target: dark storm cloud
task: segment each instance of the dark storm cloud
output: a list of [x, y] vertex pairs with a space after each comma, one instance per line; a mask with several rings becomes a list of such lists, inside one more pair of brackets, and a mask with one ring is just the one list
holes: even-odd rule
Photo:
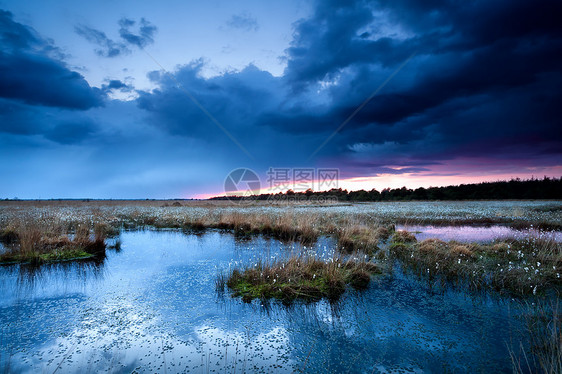
[[[0, 12], [0, 154], [24, 171], [28, 154], [33, 153], [41, 166], [53, 161], [44, 155], [45, 149], [57, 155], [59, 164], [81, 173], [67, 184], [80, 193], [112, 198], [117, 190], [122, 197], [176, 196], [195, 185], [203, 193], [209, 185], [220, 186], [229, 170], [246, 165], [261, 173], [270, 167], [339, 167], [343, 177], [412, 173], [431, 174], [459, 160], [484, 174], [510, 172], [516, 175], [526, 167], [537, 168], [560, 165], [562, 157], [562, 71], [562, 8], [561, 1], [448, 1], [380, 0], [372, 1], [318, 1], [311, 16], [294, 24], [294, 38], [284, 56], [287, 66], [283, 76], [277, 77], [253, 65], [206, 79], [203, 59], [178, 66], [172, 73], [154, 72], [147, 74], [157, 89], [139, 92], [136, 101], [109, 100], [106, 96], [135, 91], [128, 80], [106, 80], [99, 89], [90, 87], [82, 77], [68, 68], [59, 49], [32, 29], [13, 21], [11, 13]], [[156, 28], [143, 18], [139, 21], [122, 18], [115, 36], [81, 25], [75, 31], [98, 48], [100, 56], [116, 57], [153, 43]], [[415, 51], [415, 56], [311, 160], [307, 161], [313, 152]], [[243, 30], [255, 30], [257, 24], [241, 16], [229, 19], [228, 25]], [[254, 158], [249, 158], [213, 120], [218, 121]], [[52, 191], [59, 191], [59, 179], [52, 183]], [[464, 170], [448, 170], [449, 175], [463, 174]], [[71, 148], [77, 157], [67, 157]]]
[[[273, 149], [261, 148], [260, 160], [275, 160], [279, 148], [289, 145], [296, 159], [306, 159], [341, 124], [415, 51], [416, 55], [320, 152], [319, 157], [360, 174], [420, 172], [443, 161], [460, 157], [497, 158], [508, 160], [533, 159], [545, 166], [545, 159], [558, 160], [562, 151], [561, 101], [562, 30], [557, 21], [562, 15], [562, 5], [557, 1], [541, 0], [532, 6], [523, 1], [468, 2], [440, 1], [372, 1], [319, 2], [312, 16], [296, 24], [293, 42], [286, 52], [287, 66], [283, 77], [273, 77], [256, 69], [205, 79], [199, 75], [200, 66], [188, 65], [180, 68], [175, 74], [180, 85], [190, 90], [206, 109], [247, 145], [263, 143], [264, 134], [279, 140]], [[151, 77], [161, 88], [151, 93], [143, 92], [138, 101], [140, 107], [151, 113], [159, 127], [173, 134], [216, 142], [216, 129], [205, 115], [176, 87], [176, 83], [154, 72]], [[225, 141], [225, 147], [234, 146]]]
[[[484, 61], [489, 57], [503, 56], [506, 51], [515, 55], [533, 55], [537, 52], [545, 52], [545, 42], [555, 42], [558, 46], [561, 30], [559, 18], [562, 13], [562, 3], [555, 0], [543, 0], [532, 2], [522, 0], [481, 2], [433, 1], [428, 2], [408, 1], [336, 1], [319, 3], [312, 17], [296, 24], [294, 39], [288, 52], [288, 65], [286, 74], [295, 82], [320, 80], [346, 67], [360, 64], [394, 66], [402, 62], [413, 52], [435, 57], [448, 52], [458, 52], [461, 58], [463, 52], [479, 52], [475, 62]], [[501, 49], [491, 56], [483, 48], [497, 46]], [[551, 49], [551, 54], [557, 54]]]
[[[181, 68], [175, 75], [175, 81], [168, 76], [154, 71], [150, 76], [153, 82], [160, 84], [160, 88], [152, 92], [141, 92], [138, 101], [139, 106], [153, 114], [158, 119], [157, 123], [162, 127], [173, 133], [195, 138], [216, 138], [213, 121], [188, 97], [191, 95], [220, 122], [225, 124], [228, 128], [234, 132], [242, 134], [253, 130], [256, 125], [256, 117], [261, 113], [276, 106], [278, 98], [273, 90], [280, 85], [278, 80], [269, 73], [261, 70], [251, 65], [240, 72], [230, 73], [206, 80], [199, 75], [203, 64], [200, 60]], [[176, 82], [180, 83], [179, 88]]]
[[227, 26], [235, 29], [239, 29], [245, 31], [256, 31], [259, 29], [259, 25], [255, 17], [248, 13], [241, 13], [239, 14], [232, 15], [230, 19], [226, 22]]
[[99, 46], [101, 48], [94, 50], [98, 55], [104, 57], [115, 57], [121, 55], [128, 54], [131, 52], [124, 43], [119, 43], [112, 40], [103, 32], [84, 25], [79, 25], [75, 27], [75, 32], [79, 35], [83, 37], [90, 42]]
[[14, 21], [12, 13], [4, 10], [0, 10], [0, 45], [2, 46], [2, 50], [10, 50], [15, 51], [25, 49], [35, 48], [38, 46], [42, 46], [45, 44], [38, 36], [34, 30]]
[[81, 112], [71, 111], [59, 108], [45, 107], [35, 106], [4, 99], [0, 99], [0, 135], [7, 134], [29, 136], [39, 136], [59, 144], [74, 144], [79, 143], [91, 137], [99, 130], [99, 126], [87, 115]]
[[[333, 2], [319, 4], [312, 18], [297, 23], [293, 43], [287, 51], [288, 64], [285, 75], [294, 92], [301, 94], [320, 82], [336, 82], [329, 88], [332, 101], [323, 116], [311, 116], [305, 109], [288, 113], [274, 113], [267, 123], [281, 131], [303, 134], [333, 131], [341, 123], [414, 51], [418, 54], [387, 86], [356, 115], [324, 151], [325, 155], [346, 153], [354, 143], [380, 144], [394, 142], [411, 145], [404, 157], [425, 159], [475, 156], [508, 158], [535, 157], [546, 152], [560, 156], [562, 147], [561, 124], [562, 111], [556, 103], [562, 101], [562, 94], [558, 88], [561, 82], [562, 51], [562, 2], [545, 0], [540, 2], [514, 1], [472, 2], [461, 3], [449, 1], [418, 2], [414, 1]], [[364, 157], [385, 157], [388, 164], [397, 160], [392, 153], [385, 154], [382, 147], [377, 155], [365, 153]]]
[[76, 109], [86, 109], [103, 104], [103, 95], [101, 91], [91, 87], [83, 77], [78, 73], [69, 69], [65, 62], [61, 58], [61, 53], [50, 41], [43, 39], [32, 29], [14, 21], [11, 12], [0, 11], [0, 97], [24, 102], [30, 104]]
[[[152, 72], [149, 76], [160, 88], [150, 92], [141, 92], [137, 102], [138, 106], [149, 114], [147, 121], [152, 126], [172, 136], [183, 138], [187, 141], [197, 141], [207, 149], [206, 156], [211, 159], [222, 158], [229, 169], [243, 165], [251, 166], [257, 170], [265, 170], [272, 165], [293, 165], [302, 162], [312, 152], [310, 140], [318, 138], [315, 133], [311, 137], [282, 133], [262, 121], [270, 113], [276, 112], [285, 106], [287, 90], [282, 79], [251, 65], [238, 72], [231, 72], [208, 79], [202, 77], [200, 73], [203, 66], [200, 60], [177, 69], [172, 80], [167, 74]], [[207, 116], [199, 106], [191, 100], [190, 96], [196, 98], [197, 102], [219, 122], [220, 126]], [[226, 129], [236, 140], [235, 142], [219, 127]], [[242, 145], [244, 150], [235, 143]]]
[[91, 87], [79, 73], [69, 70], [63, 62], [55, 60], [47, 56], [23, 53], [13, 54], [12, 55], [0, 52], [0, 70], [3, 74], [0, 78], [0, 97], [20, 100], [30, 104], [79, 109], [86, 109], [101, 105], [103, 96], [99, 90]]
[[82, 142], [98, 130], [97, 125], [82, 112], [88, 109], [103, 106], [105, 99], [105, 94], [102, 90], [91, 87], [80, 74], [71, 70], [63, 60], [64, 56], [53, 42], [42, 37], [33, 29], [14, 21], [11, 12], [0, 11], [0, 136], [22, 136], [21, 143], [34, 142], [39, 139], [59, 144], [74, 144]]

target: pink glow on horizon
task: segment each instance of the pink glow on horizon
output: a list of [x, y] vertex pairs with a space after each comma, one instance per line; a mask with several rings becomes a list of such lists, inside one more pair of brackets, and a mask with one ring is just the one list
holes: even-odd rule
[[[339, 180], [338, 187], [349, 191], [356, 190], [368, 190], [375, 189], [380, 191], [386, 188], [400, 188], [405, 187], [410, 189], [447, 186], [485, 182], [505, 181], [517, 178], [524, 180], [535, 178], [541, 179], [546, 176], [558, 178], [562, 176], [562, 165], [547, 167], [527, 167], [517, 163], [512, 166], [514, 172], [505, 172], [506, 164], [487, 160], [483, 160], [481, 165], [467, 160], [455, 160], [445, 165], [432, 166], [430, 171], [415, 173], [393, 174], [381, 174], [376, 176], [354, 177]], [[203, 193], [195, 195], [194, 199], [207, 199], [212, 197], [225, 196], [225, 191], [215, 193]], [[271, 193], [270, 188], [266, 186], [255, 193], [260, 194]], [[487, 172], [482, 172], [483, 164], [492, 169]], [[462, 169], [462, 176], [457, 172]], [[289, 189], [284, 189], [280, 192], [285, 192]], [[278, 193], [279, 189], [272, 192]]]
[[[340, 180], [340, 186], [345, 189], [352, 190], [364, 189], [369, 190], [374, 188], [380, 191], [385, 188], [399, 188], [406, 187], [410, 189], [447, 186], [485, 182], [504, 181], [518, 178], [525, 180], [533, 178], [554, 177], [562, 177], [562, 165], [550, 167], [526, 167], [516, 162], [512, 172], [505, 172], [506, 167], [505, 163], [494, 162], [490, 160], [483, 160], [481, 164], [475, 164], [473, 160], [456, 160], [446, 165], [438, 165], [431, 167], [431, 171], [416, 173], [394, 174], [382, 174], [378, 176], [366, 177], [357, 177]], [[482, 165], [487, 165], [488, 172], [482, 172]], [[458, 170], [462, 170], [462, 174], [459, 174]]]

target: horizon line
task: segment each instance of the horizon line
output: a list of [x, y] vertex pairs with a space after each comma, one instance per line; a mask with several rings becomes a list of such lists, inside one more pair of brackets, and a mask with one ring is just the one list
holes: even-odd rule
[[[172, 197], [168, 198], [164, 197], [158, 198], [103, 198], [81, 197], [72, 198], [68, 197], [36, 198], [20, 198], [16, 197], [10, 198], [6, 198], [0, 197], [0, 201], [81, 201], [85, 200], [96, 201], [174, 201], [178, 200], [187, 201], [206, 201], [222, 197], [226, 197], [226, 193], [221, 194], [205, 198], [190, 197]], [[523, 179], [517, 177], [509, 179], [500, 179], [492, 181], [483, 181], [479, 182], [454, 184], [443, 186], [437, 186], [410, 188], [405, 186], [401, 187], [393, 188], [388, 187], [380, 190], [373, 188], [369, 190], [361, 189], [350, 190], [341, 187], [328, 190], [312, 190], [313, 193], [326, 192], [333, 190], [338, 190], [350, 192], [363, 191], [370, 191], [375, 190], [380, 192], [384, 190], [399, 190], [405, 188], [414, 191], [418, 189], [444, 188], [471, 185], [498, 183], [506, 183], [514, 181], [519, 182], [524, 182], [545, 180], [549, 179], [553, 180], [562, 179], [562, 175], [558, 177], [551, 177], [546, 175], [541, 178], [533, 176], [527, 179]], [[252, 196], [285, 194], [292, 188], [289, 188], [282, 192], [257, 194]], [[292, 191], [296, 194], [304, 193], [307, 191]], [[524, 199], [513, 199], [516, 200], [526, 200]], [[237, 198], [241, 196], [233, 195]], [[553, 200], [551, 199], [542, 199], [545, 200]]]

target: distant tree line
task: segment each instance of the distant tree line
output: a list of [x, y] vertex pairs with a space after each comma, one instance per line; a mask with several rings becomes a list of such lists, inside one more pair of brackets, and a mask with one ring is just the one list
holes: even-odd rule
[[491, 200], [514, 199], [562, 199], [562, 178], [551, 178], [545, 177], [541, 179], [534, 179], [527, 180], [513, 179], [509, 181], [486, 182], [471, 184], [463, 184], [456, 186], [436, 187], [409, 189], [405, 187], [393, 189], [387, 188], [379, 192], [375, 189], [368, 191], [364, 190], [348, 191], [342, 188], [316, 192], [310, 189], [304, 192], [295, 192], [289, 189], [286, 193], [256, 195], [243, 197], [239, 196], [214, 197], [210, 200], [244, 199], [253, 200], [268, 200], [278, 198], [290, 198], [295, 200], [324, 199], [336, 199], [340, 201], [402, 201], [425, 200]]

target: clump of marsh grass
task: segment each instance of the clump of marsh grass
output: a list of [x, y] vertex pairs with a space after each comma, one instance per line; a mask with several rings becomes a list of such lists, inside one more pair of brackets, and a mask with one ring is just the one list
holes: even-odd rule
[[24, 217], [20, 219], [11, 221], [3, 230], [2, 238], [8, 249], [0, 255], [0, 263], [9, 263], [28, 262], [34, 264], [39, 264], [44, 262], [59, 261], [105, 255], [105, 225], [94, 225], [93, 230], [88, 223], [77, 224], [73, 233], [68, 232], [68, 226], [51, 217]]
[[230, 212], [229, 213], [221, 214], [215, 222], [211, 221], [206, 223], [205, 227], [214, 227], [222, 229], [229, 229], [238, 234], [248, 235], [257, 234], [266, 234], [282, 240], [293, 241], [309, 244], [315, 242], [321, 233], [317, 223], [318, 216], [311, 214], [297, 214], [293, 212], [285, 212], [284, 214], [274, 215], [252, 213]]
[[487, 244], [473, 244], [459, 243], [454, 241], [446, 242], [436, 239], [428, 239], [418, 243], [414, 242], [404, 243], [404, 234], [394, 234], [391, 254], [400, 260], [407, 266], [419, 273], [432, 279], [439, 276], [451, 282], [467, 281], [470, 286], [476, 289], [489, 288], [518, 295], [535, 294], [559, 287], [562, 283], [561, 275], [562, 269], [562, 245], [554, 241], [534, 238], [529, 238], [520, 240], [510, 239]]
[[356, 289], [363, 289], [367, 287], [373, 274], [382, 272], [380, 267], [374, 263], [355, 259], [344, 259], [340, 257], [333, 258], [328, 261], [323, 261], [313, 256], [292, 256], [284, 261], [278, 261], [270, 263], [259, 262], [243, 270], [233, 269], [226, 278], [219, 277], [217, 281], [217, 288], [227, 286], [232, 292], [233, 296], [240, 297], [245, 301], [250, 301], [255, 298], [280, 300], [285, 303], [289, 303], [297, 299], [312, 301], [326, 298], [333, 301], [338, 299], [344, 292], [347, 284]]
[[373, 253], [379, 249], [378, 246], [381, 240], [390, 237], [390, 230], [386, 227], [354, 223], [356, 224], [348, 224], [335, 228], [335, 235], [337, 238], [340, 249], [349, 253], [354, 251], [358, 251], [368, 253]]
[[217, 276], [215, 280], [215, 289], [219, 294], [223, 294], [225, 292], [227, 280], [227, 276], [224, 272], [220, 272]]
[[392, 237], [392, 242], [395, 243], [403, 243], [401, 244], [408, 243], [413, 243], [417, 241], [415, 235], [407, 231], [401, 230], [397, 230], [399, 231], [395, 231]]
[[544, 302], [538, 303], [534, 313], [531, 313], [527, 319], [527, 323], [531, 338], [531, 351], [538, 363], [538, 366], [546, 373], [562, 373], [562, 329], [560, 311], [560, 302], [557, 300], [550, 303]]
[[516, 373], [523, 373], [529, 371], [533, 371], [532, 368], [537, 372], [548, 373], [562, 373], [562, 324], [560, 312], [560, 300], [557, 298], [548, 300], [541, 300], [531, 304], [527, 303], [525, 316], [524, 314], [530, 346], [528, 354], [523, 347], [523, 344], [520, 345], [519, 356], [510, 346], [510, 354], [512, 361], [513, 371]]

